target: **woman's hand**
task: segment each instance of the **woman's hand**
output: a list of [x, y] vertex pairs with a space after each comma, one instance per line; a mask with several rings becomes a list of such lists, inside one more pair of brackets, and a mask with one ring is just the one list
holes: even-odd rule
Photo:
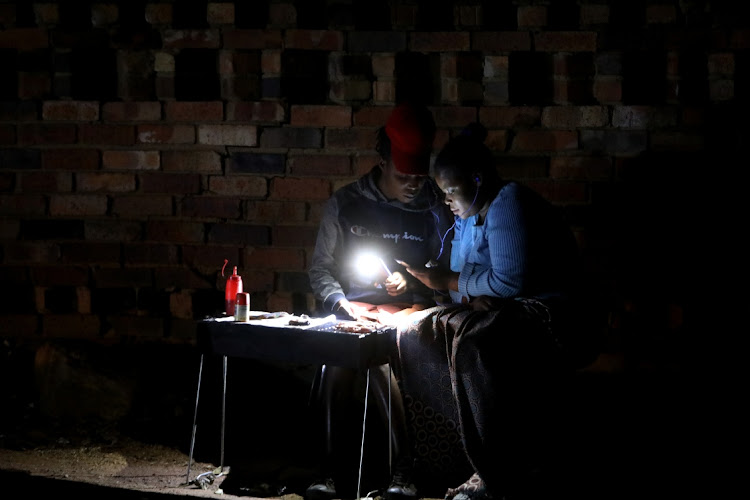
[[485, 295], [473, 298], [470, 302], [471, 306], [474, 311], [488, 311], [492, 310], [497, 309], [499, 305], [503, 299], [502, 299]]
[[397, 262], [405, 267], [407, 272], [413, 276], [428, 287], [435, 290], [458, 290], [458, 279], [459, 273], [454, 272], [440, 266], [434, 267], [412, 267], [404, 261], [397, 260]]
[[386, 290], [390, 296], [397, 296], [402, 294], [407, 291], [407, 287], [408, 283], [404, 275], [400, 272], [394, 272], [384, 281], [384, 285]]

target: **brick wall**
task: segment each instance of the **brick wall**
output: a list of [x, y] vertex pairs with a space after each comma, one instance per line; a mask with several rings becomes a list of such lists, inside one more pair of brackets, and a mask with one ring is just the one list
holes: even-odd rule
[[654, 337], [673, 334], [682, 327], [686, 290], [688, 194], [708, 165], [731, 158], [748, 129], [739, 118], [748, 107], [750, 27], [728, 2], [629, 1], [429, 1], [351, 2], [283, 0], [265, 2], [153, 1], [92, 2], [0, 2], [0, 278], [4, 297], [0, 303], [0, 336], [16, 339], [79, 338], [110, 342], [133, 340], [193, 341], [193, 320], [222, 309], [224, 259], [237, 266], [255, 309], [308, 312], [313, 305], [306, 274], [323, 202], [339, 187], [361, 175], [375, 163], [374, 135], [397, 100], [421, 99], [432, 108], [439, 128], [437, 149], [471, 120], [484, 123], [502, 175], [528, 183], [565, 211], [577, 233], [589, 274], [610, 314], [611, 339], [618, 344], [629, 324], [629, 341], [647, 350]]

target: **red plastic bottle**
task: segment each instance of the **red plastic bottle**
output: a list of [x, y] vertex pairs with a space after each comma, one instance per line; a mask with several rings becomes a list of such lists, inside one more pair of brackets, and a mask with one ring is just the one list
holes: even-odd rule
[[242, 279], [241, 276], [237, 274], [237, 266], [234, 266], [233, 273], [227, 280], [225, 286], [225, 313], [230, 316], [235, 316], [236, 294], [243, 291]]

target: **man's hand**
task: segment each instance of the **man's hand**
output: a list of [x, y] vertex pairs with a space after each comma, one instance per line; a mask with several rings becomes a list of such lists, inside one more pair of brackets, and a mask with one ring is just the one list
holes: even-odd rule
[[412, 267], [404, 261], [397, 260], [397, 262], [405, 267], [406, 271], [428, 287], [435, 290], [458, 290], [458, 279], [459, 273], [454, 272], [442, 267]]
[[394, 272], [384, 281], [384, 285], [387, 291], [390, 296], [397, 296], [402, 294], [407, 291], [408, 283], [404, 276], [401, 272]]
[[346, 299], [342, 299], [334, 306], [333, 311], [336, 315], [338, 317], [342, 319], [357, 320], [362, 312], [360, 307], [355, 306]]

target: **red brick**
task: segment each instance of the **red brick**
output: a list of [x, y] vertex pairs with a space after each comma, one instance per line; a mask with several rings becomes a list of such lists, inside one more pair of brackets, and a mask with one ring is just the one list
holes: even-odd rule
[[483, 76], [486, 78], [494, 78], [503, 81], [508, 81], [509, 61], [508, 56], [484, 56], [484, 65]]
[[162, 193], [185, 194], [196, 193], [200, 192], [201, 186], [201, 174], [173, 174], [151, 173], [139, 174], [139, 181], [140, 191], [146, 193]]
[[130, 192], [135, 191], [136, 187], [135, 176], [132, 174], [108, 173], [78, 173], [76, 176], [76, 191], [83, 192]]
[[18, 142], [22, 145], [33, 145], [40, 144], [44, 145], [63, 144], [72, 144], [76, 142], [76, 129], [75, 125], [69, 124], [40, 124], [20, 124], [18, 130]]
[[536, 182], [528, 182], [529, 187], [540, 193], [542, 196], [554, 204], [579, 204], [588, 202], [586, 183], [582, 182], [552, 181], [538, 181]]
[[373, 74], [377, 77], [395, 77], [395, 55], [391, 54], [374, 54], [371, 56], [372, 62], [372, 68]]
[[296, 270], [305, 271], [305, 264], [304, 253], [301, 249], [253, 247], [255, 248], [249, 248], [244, 251], [243, 261], [250, 266], [254, 263], [262, 263], [262, 268], [275, 270], [279, 269], [284, 270]]
[[0, 215], [19, 216], [35, 216], [45, 215], [46, 207], [45, 198], [41, 195], [0, 195]]
[[489, 149], [493, 151], [497, 151], [501, 152], [506, 150], [507, 146], [508, 138], [508, 131], [504, 130], [488, 130], [488, 134], [485, 140], [485, 144]]
[[57, 121], [97, 121], [99, 118], [99, 103], [86, 101], [46, 101], [42, 103], [42, 117], [44, 120]]
[[201, 144], [225, 146], [246, 146], [248, 147], [257, 146], [257, 127], [250, 125], [239, 125], [218, 124], [214, 125], [198, 125], [197, 135], [198, 143]]
[[[293, 294], [287, 293], [276, 292], [269, 295], [267, 302], [267, 311], [294, 311], [296, 302], [294, 299]], [[312, 306], [308, 306], [308, 310], [314, 310], [314, 302]]]
[[223, 120], [223, 107], [222, 102], [217, 101], [197, 102], [177, 102], [174, 101], [166, 103], [165, 112], [167, 121], [181, 121], [198, 122], [219, 121]]
[[7, 192], [9, 193], [13, 191], [16, 183], [16, 176], [12, 173], [6, 172], [4, 173], [0, 173], [0, 192]]
[[728, 76], [726, 77], [733, 76], [735, 72], [735, 58], [734, 54], [728, 53], [722, 53], [720, 54], [709, 54], [708, 59], [708, 71], [709, 75]]
[[159, 3], [148, 3], [145, 8], [145, 19], [147, 23], [154, 24], [168, 24], [172, 22], [173, 16], [173, 8], [171, 4]]
[[413, 32], [411, 35], [409, 45], [410, 50], [421, 52], [437, 52], [466, 51], [470, 50], [470, 36], [468, 32]]
[[293, 156], [289, 157], [290, 167], [289, 173], [293, 175], [304, 176], [346, 176], [351, 175], [351, 162], [348, 155], [303, 154], [305, 155]]
[[36, 73], [18, 72], [18, 97], [23, 100], [30, 100], [28, 99], [40, 100], [49, 95], [51, 91], [52, 85], [50, 75], [47, 73], [34, 72]]
[[204, 30], [184, 30], [166, 29], [162, 31], [162, 42], [163, 48], [168, 49], [201, 48], [219, 48], [221, 37], [219, 31], [210, 29]]
[[185, 172], [221, 173], [221, 158], [219, 154], [211, 151], [164, 151], [162, 154], [162, 167], [165, 172], [176, 172], [180, 171]]
[[448, 107], [444, 107], [432, 108], [432, 110], [436, 124], [438, 128], [462, 128], [469, 123], [477, 121], [477, 107], [459, 106], [450, 106]]
[[110, 315], [107, 319], [110, 329], [104, 334], [109, 337], [133, 339], [145, 339], [154, 340], [163, 339], [165, 334], [164, 327], [164, 319], [152, 317], [123, 315], [116, 316]]
[[507, 107], [503, 106], [501, 107], [482, 107], [479, 111], [479, 121], [488, 127], [503, 127], [512, 128], [521, 127], [525, 128], [540, 124], [541, 117], [541, 108], [537, 107], [525, 106]]
[[275, 226], [272, 230], [272, 246], [277, 247], [314, 247], [317, 236], [317, 226]]
[[649, 24], [668, 24], [676, 22], [676, 10], [674, 5], [667, 5], [663, 4], [661, 5], [650, 5], [646, 6], [646, 22]]
[[136, 243], [123, 245], [123, 261], [126, 267], [132, 265], [141, 266], [145, 265], [152, 266], [175, 266], [180, 264], [178, 247], [174, 245], [156, 244], [147, 244]]
[[578, 148], [578, 133], [571, 131], [552, 131], [528, 130], [526, 131], [520, 131], [513, 140], [512, 147], [512, 151], [557, 151], [574, 150]]
[[[244, 270], [240, 260], [240, 250], [235, 245], [231, 246], [215, 245], [208, 246], [204, 245], [182, 245], [182, 262], [191, 268], [206, 269], [216, 274], [216, 278], [217, 288], [224, 289], [226, 278], [231, 275], [233, 266], [238, 266], [238, 274], [244, 277]], [[225, 258], [228, 262], [224, 270], [225, 276], [221, 275], [224, 260]], [[192, 277], [182, 279], [194, 281]]]
[[266, 200], [252, 200], [247, 202], [246, 209], [246, 220], [256, 222], [269, 222], [278, 223], [278, 221], [291, 222], [304, 222], [306, 218], [306, 202], [301, 202]]
[[19, 242], [9, 242], [4, 245], [4, 263], [21, 264], [25, 263], [30, 264], [56, 264], [60, 256], [59, 245], [52, 243], [42, 243], [21, 241]]
[[262, 268], [248, 268], [243, 271], [243, 289], [247, 292], [270, 292], [274, 290], [275, 278], [275, 273], [272, 271], [268, 271], [261, 267]]
[[115, 265], [119, 266], [121, 259], [121, 246], [120, 242], [77, 242], [73, 243], [64, 243], [60, 245], [61, 249], [61, 255], [60, 259], [63, 263], [70, 264], [90, 264]]
[[[380, 156], [374, 151], [369, 154], [359, 154], [354, 157], [353, 172], [353, 177], [341, 180], [346, 183], [349, 183], [367, 173], [375, 167], [381, 160]], [[437, 152], [440, 148], [434, 146], [433, 150]], [[341, 186], [341, 181], [336, 182]], [[336, 191], [335, 187], [332, 191]]]
[[547, 31], [534, 34], [535, 50], [542, 52], [594, 52], [597, 48], [597, 36], [595, 32], [582, 32], [562, 31], [558, 32]]
[[261, 198], [267, 196], [268, 192], [268, 183], [267, 178], [254, 176], [235, 175], [230, 177], [216, 176], [209, 177], [209, 186], [208, 191], [212, 193], [227, 196], [236, 196], [246, 198]]
[[195, 126], [191, 125], [142, 124], [137, 126], [137, 142], [147, 144], [195, 144], [196, 136]]
[[279, 75], [281, 72], [281, 50], [263, 50], [261, 57], [261, 72], [266, 77], [274, 75]]
[[50, 196], [49, 205], [49, 211], [51, 216], [75, 216], [98, 215], [106, 215], [108, 201], [106, 195], [99, 195], [57, 194]]
[[590, 180], [610, 180], [613, 176], [613, 165], [611, 159], [600, 157], [552, 157], [550, 164], [550, 168], [549, 177], [555, 179]]
[[194, 243], [198, 242], [202, 243], [204, 239], [204, 224], [196, 222], [172, 221], [148, 221], [146, 224], [146, 234], [145, 239], [148, 241], [160, 241], [180, 243]]
[[705, 148], [705, 135], [676, 132], [657, 132], [650, 133], [650, 145], [653, 150], [658, 151], [703, 151]]
[[290, 110], [290, 125], [295, 126], [332, 127], [349, 127], [352, 123], [352, 109], [350, 106], [318, 105], [293, 105]]
[[148, 101], [140, 102], [133, 101], [131, 102], [111, 102], [103, 104], [102, 109], [103, 121], [133, 121], [137, 122], [144, 121], [157, 121], [161, 119], [161, 103]]
[[42, 316], [42, 333], [45, 338], [63, 338], [97, 340], [100, 336], [100, 332], [101, 324], [98, 316], [78, 314], [47, 314]]
[[45, 193], [68, 192], [72, 191], [73, 184], [72, 180], [73, 178], [72, 173], [40, 172], [24, 172], [21, 176], [20, 182], [21, 190], [26, 193], [37, 192]]
[[610, 79], [598, 78], [594, 81], [593, 88], [593, 93], [596, 100], [604, 104], [619, 103], [622, 99], [622, 83], [617, 79]]
[[517, 12], [517, 21], [519, 29], [530, 27], [543, 27], [547, 25], [547, 10], [546, 6], [531, 5], [533, 6], [519, 6]]
[[0, 125], [0, 145], [14, 145], [16, 142], [16, 131], [14, 126], [10, 125]]
[[300, 49], [334, 51], [341, 51], [344, 47], [344, 34], [340, 31], [322, 30], [288, 29], [285, 33], [284, 40], [284, 47], [287, 49]]
[[543, 109], [541, 121], [543, 126], [552, 129], [600, 128], [609, 125], [609, 113], [607, 107], [601, 106], [548, 106]]
[[39, 321], [36, 314], [3, 314], [0, 324], [0, 336], [4, 337], [19, 338], [24, 338], [31, 339], [37, 335], [39, 326]]
[[193, 218], [207, 218], [238, 219], [240, 216], [240, 200], [236, 198], [199, 196], [189, 196], [182, 199], [180, 215]]
[[172, 196], [168, 195], [141, 195], [121, 196], [115, 196], [112, 200], [112, 211], [113, 215], [130, 217], [135, 216], [139, 216], [145, 218], [153, 216], [173, 216], [174, 212]]
[[329, 99], [334, 102], [366, 101], [372, 97], [372, 83], [368, 80], [356, 78], [347, 78], [336, 81], [329, 82]]
[[285, 120], [285, 114], [283, 106], [277, 102], [268, 101], [246, 102], [239, 102], [233, 101], [227, 103], [227, 121], [235, 121], [254, 122], [270, 124], [279, 124]]
[[370, 150], [374, 150], [376, 141], [376, 131], [371, 128], [361, 128], [355, 127], [353, 128], [329, 128], [325, 130], [325, 138], [324, 140], [325, 148], [333, 149]]
[[49, 47], [49, 40], [47, 30], [42, 28], [19, 28], [15, 29], [5, 29], [0, 32], [0, 49], [14, 49], [28, 51], [38, 49], [44, 49]]
[[727, 48], [742, 50], [743, 49], [750, 49], [750, 29], [734, 29], [731, 33]]
[[223, 48], [228, 49], [278, 49], [282, 47], [282, 35], [280, 30], [250, 29], [225, 30], [223, 37]]
[[353, 123], [355, 126], [374, 127], [378, 128], [384, 126], [388, 118], [393, 110], [393, 106], [365, 106], [356, 110], [353, 114]]
[[408, 5], [398, 4], [395, 9], [395, 18], [393, 22], [394, 26], [400, 29], [412, 29], [416, 26], [417, 12], [417, 6], [413, 5]]
[[383, 104], [394, 104], [396, 100], [396, 81], [375, 81], [373, 84], [373, 103], [376, 104], [382, 103]]
[[609, 21], [610, 9], [608, 5], [603, 5], [599, 4], [595, 5], [586, 4], [580, 6], [580, 24], [584, 27], [594, 24], [605, 24]]
[[89, 285], [90, 279], [88, 266], [61, 266], [52, 266], [36, 267], [31, 269], [31, 276], [32, 282], [39, 286], [45, 287], [60, 286], [75, 286], [80, 287]]
[[171, 292], [169, 295], [169, 310], [172, 318], [193, 319], [192, 298], [192, 293], [184, 290], [182, 291]]
[[109, 146], [132, 146], [135, 142], [135, 127], [130, 125], [116, 125], [94, 124], [81, 124], [78, 129], [78, 142], [82, 144], [94, 144], [96, 145], [105, 144]]
[[150, 170], [159, 169], [160, 163], [159, 151], [122, 151], [116, 150], [114, 151], [104, 151], [102, 155], [102, 168], [107, 169]]
[[209, 2], [207, 5], [207, 20], [209, 24], [234, 24], [235, 20], [235, 7], [234, 3], [224, 2]]
[[314, 179], [306, 178], [302, 179], [294, 178], [284, 178], [278, 177], [271, 180], [271, 189], [270, 198], [275, 199], [300, 200], [318, 200], [327, 199], [331, 194], [330, 183], [324, 179]]

